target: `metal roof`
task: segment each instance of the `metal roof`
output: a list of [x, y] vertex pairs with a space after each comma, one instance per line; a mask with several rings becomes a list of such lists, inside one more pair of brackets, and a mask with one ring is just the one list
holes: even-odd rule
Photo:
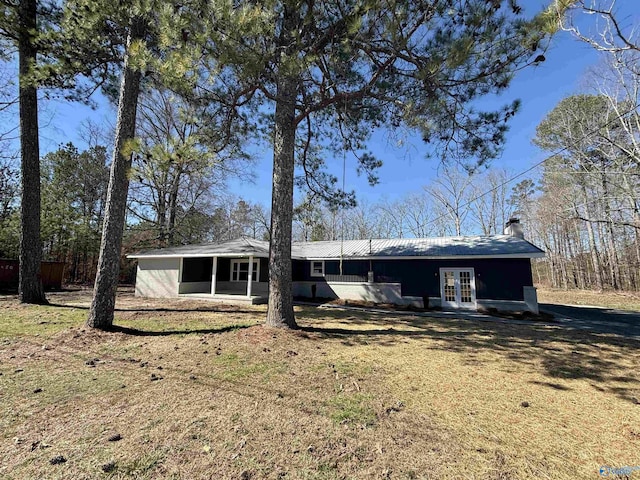
[[463, 256], [484, 257], [503, 256], [531, 258], [544, 256], [544, 252], [526, 240], [509, 235], [495, 235], [491, 236], [473, 236], [426, 238], [356, 240], [343, 241], [299, 242], [294, 243], [294, 255], [310, 259], [355, 258], [418, 257], [458, 257]]
[[213, 256], [232, 257], [243, 257], [251, 255], [255, 257], [268, 257], [269, 249], [269, 242], [248, 238], [240, 238], [235, 240], [222, 243], [211, 243], [196, 245], [191, 245], [172, 247], [150, 250], [134, 254], [128, 255], [129, 258], [164, 257], [209, 257]]
[[[344, 258], [357, 259], [375, 258], [462, 257], [491, 257], [536, 258], [544, 256], [544, 252], [526, 240], [509, 235], [495, 235], [491, 236], [472, 236], [400, 239], [382, 239], [308, 242], [292, 242], [292, 259], [315, 259], [319, 260]], [[130, 255], [129, 258], [162, 257], [198, 257], [203, 256], [246, 257], [250, 255], [257, 257], [268, 257], [269, 243], [264, 241], [246, 238], [218, 244], [208, 244], [163, 248]]]

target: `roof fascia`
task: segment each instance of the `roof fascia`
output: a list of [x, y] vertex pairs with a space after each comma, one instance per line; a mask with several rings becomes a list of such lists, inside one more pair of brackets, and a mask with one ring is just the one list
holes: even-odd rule
[[[482, 259], [505, 258], [543, 258], [547, 255], [543, 252], [533, 252], [535, 253], [481, 255], [452, 255], [440, 256], [436, 255], [414, 256], [378, 256], [374, 255], [368, 256], [343, 256], [342, 260], [406, 260], [429, 259], [443, 259], [447, 260], [460, 259]], [[333, 256], [331, 257], [305, 257], [306, 260], [339, 260], [340, 256]]]
[[150, 259], [155, 258], [211, 258], [215, 257], [234, 258], [247, 258], [251, 256], [258, 258], [268, 258], [268, 254], [261, 252], [255, 252], [253, 253], [245, 253], [239, 254], [235, 253], [207, 254], [131, 254], [126, 257], [134, 259], [141, 258], [146, 258]]
[[[441, 256], [435, 255], [413, 256], [382, 256], [378, 255], [364, 256], [342, 256], [343, 260], [408, 260], [431, 259], [449, 260], [460, 259], [482, 259], [505, 258], [545, 258], [546, 254], [543, 252], [533, 252], [531, 253], [509, 254], [481, 255], [451, 255]], [[209, 254], [133, 254], [127, 255], [127, 258], [136, 259], [144, 258], [148, 259], [165, 258], [211, 258], [215, 257], [232, 258], [247, 258], [251, 256], [258, 258], [269, 258], [267, 253], [245, 253], [241, 254], [233, 253]], [[331, 260], [339, 260], [340, 256], [292, 256], [291, 258], [295, 260], [306, 260], [310, 261]]]

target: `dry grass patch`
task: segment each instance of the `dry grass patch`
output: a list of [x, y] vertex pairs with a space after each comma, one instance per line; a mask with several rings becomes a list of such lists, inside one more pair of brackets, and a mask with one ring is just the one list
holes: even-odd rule
[[[116, 333], [88, 332], [80, 327], [87, 310], [63, 307], [23, 307], [6, 300], [0, 315], [0, 476], [4, 478], [255, 478], [330, 479], [353, 478], [595, 478], [600, 465], [622, 466], [640, 463], [640, 406], [634, 403], [640, 396], [638, 341], [555, 328], [458, 321], [301, 308], [296, 312], [303, 330], [291, 332], [263, 328], [264, 307], [229, 307], [197, 302], [167, 301], [141, 305], [126, 295], [118, 304]], [[51, 466], [50, 459], [62, 454], [66, 462]], [[44, 318], [56, 319], [53, 325], [39, 323]], [[86, 308], [80, 296], [72, 304]]]
[[631, 292], [620, 292], [606, 291], [602, 292], [591, 290], [560, 290], [540, 287], [537, 291], [539, 303], [545, 303], [575, 305], [582, 305], [597, 306], [623, 310], [640, 311], [640, 294]]

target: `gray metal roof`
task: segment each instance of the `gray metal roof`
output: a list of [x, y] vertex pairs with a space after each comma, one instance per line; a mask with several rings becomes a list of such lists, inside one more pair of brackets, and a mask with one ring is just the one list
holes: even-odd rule
[[[526, 240], [508, 235], [495, 235], [491, 236], [479, 236], [397, 239], [385, 239], [307, 242], [293, 242], [292, 247], [292, 257], [298, 259], [317, 259], [360, 258], [461, 257], [514, 257], [529, 258], [544, 257], [544, 252]], [[205, 256], [246, 257], [250, 255], [257, 257], [268, 257], [269, 247], [268, 242], [246, 238], [218, 244], [209, 244], [174, 247], [153, 250], [131, 255], [130, 258], [159, 257], [194, 257]]]
[[325, 259], [340, 258], [342, 252], [342, 258], [401, 257], [444, 257], [477, 256], [489, 257], [498, 256], [519, 256], [529, 258], [544, 256], [544, 252], [526, 240], [508, 235], [496, 235], [492, 236], [479, 236], [395, 239], [352, 240], [342, 242], [338, 241], [304, 242], [296, 242], [293, 246], [294, 256], [310, 259]]
[[191, 245], [172, 247], [150, 250], [130, 255], [127, 257], [134, 258], [157, 257], [208, 257], [213, 256], [236, 257], [243, 257], [251, 255], [255, 257], [268, 257], [269, 247], [269, 243], [264, 241], [248, 238], [241, 238], [223, 243], [211, 243], [196, 245]]

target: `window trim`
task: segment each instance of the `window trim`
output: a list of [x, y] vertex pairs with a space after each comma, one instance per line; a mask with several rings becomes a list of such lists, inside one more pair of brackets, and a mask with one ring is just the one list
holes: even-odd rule
[[[238, 264], [238, 278], [240, 271], [240, 264], [249, 264], [249, 259], [231, 259], [230, 264], [230, 281], [235, 283], [244, 282], [248, 282], [248, 279], [244, 280], [234, 279], [234, 264]], [[260, 263], [259, 258], [254, 258], [253, 261], [255, 268], [252, 270], [256, 278], [251, 281], [255, 283], [260, 281]]]
[[[310, 261], [310, 276], [313, 277], [324, 277], [325, 275], [325, 261], [323, 260], [314, 260]], [[314, 272], [314, 264], [320, 264], [321, 266], [321, 272]]]

